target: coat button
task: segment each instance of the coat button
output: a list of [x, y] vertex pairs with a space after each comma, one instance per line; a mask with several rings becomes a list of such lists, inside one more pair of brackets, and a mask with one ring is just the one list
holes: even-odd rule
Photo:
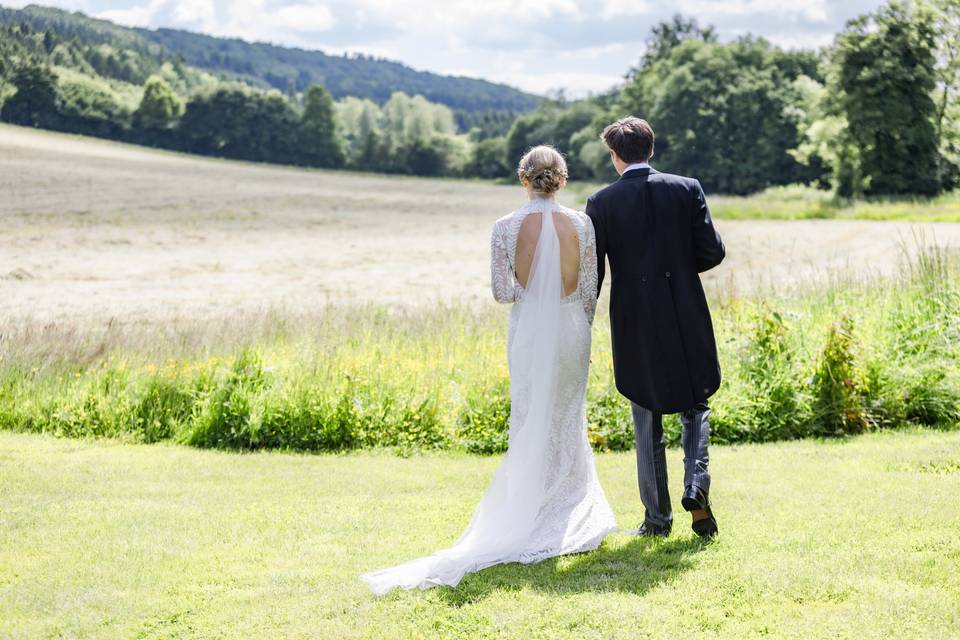
[[668, 270], [665, 274], [665, 277], [670, 278], [671, 276], [671, 274]]

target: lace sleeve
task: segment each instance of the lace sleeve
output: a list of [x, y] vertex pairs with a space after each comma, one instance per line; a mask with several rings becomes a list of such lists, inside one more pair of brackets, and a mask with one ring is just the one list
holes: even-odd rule
[[493, 296], [496, 301], [502, 303], [516, 302], [518, 285], [508, 259], [503, 232], [500, 224], [494, 224], [491, 236], [491, 284]]
[[597, 304], [598, 266], [595, 232], [592, 221], [589, 217], [583, 215], [584, 223], [584, 230], [585, 248], [579, 275], [582, 303], [590, 324], [592, 324]]

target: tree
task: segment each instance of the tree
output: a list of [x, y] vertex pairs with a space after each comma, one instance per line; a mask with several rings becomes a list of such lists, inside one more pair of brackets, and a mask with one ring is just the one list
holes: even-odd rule
[[487, 110], [482, 112], [471, 112], [460, 109], [455, 111], [455, 117], [458, 130], [469, 132], [472, 140], [478, 141], [506, 135], [518, 114], [514, 112], [506, 111]]
[[426, 140], [434, 135], [449, 136], [455, 135], [456, 127], [452, 111], [446, 106], [430, 102], [421, 95], [409, 96], [401, 92], [395, 92], [384, 105], [382, 111], [383, 120], [382, 125], [383, 132], [395, 148], [405, 147]]
[[532, 146], [531, 141], [539, 138], [538, 132], [550, 119], [546, 112], [549, 103], [543, 103], [537, 111], [521, 116], [515, 120], [506, 137], [506, 160], [508, 164], [517, 163], [526, 151]]
[[48, 128], [57, 128], [60, 122], [60, 100], [56, 86], [57, 78], [53, 71], [47, 67], [36, 65], [23, 65], [15, 70], [11, 81], [17, 92], [4, 103], [0, 117], [3, 121], [21, 125]]
[[[586, 127], [593, 125], [603, 111], [597, 103], [589, 99], [568, 104], [552, 101], [543, 102], [537, 111], [519, 117], [511, 128], [506, 140], [506, 160], [508, 164], [517, 163], [528, 148], [542, 144], [551, 144], [567, 155], [568, 169], [572, 178], [591, 177], [592, 172], [579, 162], [575, 154], [571, 153], [573, 136]], [[600, 134], [598, 127], [595, 134]]]
[[598, 119], [572, 136], [570, 140], [570, 163], [576, 167], [580, 177], [608, 182], [615, 180], [617, 175], [610, 159], [609, 152], [605, 144], [600, 138], [599, 134], [604, 126], [614, 120], [617, 116], [605, 116]]
[[894, 0], [874, 13], [851, 21], [838, 37], [833, 56], [838, 72], [837, 85], [841, 109], [847, 120], [850, 137], [858, 151], [866, 194], [909, 194], [932, 195], [940, 190], [939, 152], [935, 120], [937, 110], [932, 95], [936, 85], [936, 33], [933, 15], [924, 5], [909, 5]]
[[701, 28], [696, 19], [685, 17], [676, 13], [670, 21], [662, 21], [652, 28], [651, 33], [646, 42], [646, 50], [641, 60], [639, 69], [633, 69], [629, 75], [633, 75], [652, 64], [669, 56], [670, 52], [686, 40], [696, 40], [707, 43], [714, 43], [718, 40], [713, 25]]
[[43, 42], [44, 48], [47, 54], [52, 52], [55, 47], [57, 43], [57, 38], [55, 32], [49, 27], [44, 31]]
[[129, 128], [131, 115], [122, 98], [106, 80], [101, 77], [65, 72], [58, 78], [57, 89], [60, 99], [60, 125], [63, 130], [108, 138], [124, 138]]
[[202, 154], [265, 162], [295, 163], [298, 158], [298, 138], [300, 121], [296, 113], [283, 96], [276, 91], [266, 92], [254, 91], [239, 85], [223, 86], [210, 93], [199, 94], [190, 100], [178, 127], [181, 146], [188, 151]]
[[329, 92], [322, 85], [312, 84], [308, 87], [304, 100], [304, 110], [301, 117], [300, 130], [301, 155], [305, 163], [312, 166], [331, 167], [342, 167], [345, 162], [345, 145], [337, 126], [333, 101]]
[[853, 141], [846, 116], [842, 108], [837, 69], [835, 65], [826, 64], [825, 85], [805, 76], [799, 77], [794, 83], [798, 98], [792, 108], [798, 115], [800, 136], [797, 147], [788, 153], [816, 174], [816, 180], [823, 185], [830, 185], [837, 194], [846, 197], [862, 195], [865, 190], [865, 180], [862, 171], [859, 147]]
[[829, 105], [826, 87], [808, 76], [800, 76], [793, 83], [798, 100], [790, 107], [798, 117], [800, 136], [797, 148], [789, 150], [790, 155], [817, 174], [815, 178], [822, 187], [836, 184], [845, 179], [841, 174], [843, 170], [842, 166], [848, 159], [843, 156], [843, 150], [850, 148], [846, 120], [842, 116], [828, 111]]
[[173, 129], [182, 112], [182, 104], [180, 100], [164, 79], [159, 76], [151, 76], [145, 84], [142, 98], [138, 108], [133, 115], [133, 126], [150, 138]]
[[935, 126], [940, 154], [940, 169], [941, 185], [945, 188], [950, 188], [955, 185], [960, 174], [960, 104], [957, 97], [960, 92], [960, 4], [955, 0], [934, 0], [933, 5], [937, 36], [937, 88], [935, 92], [936, 111]]
[[343, 133], [348, 149], [348, 163], [350, 167], [369, 170], [381, 168], [383, 159], [381, 149], [383, 143], [379, 124], [383, 114], [378, 105], [371, 100], [348, 97], [335, 103], [336, 116], [339, 128]]
[[439, 176], [447, 173], [448, 165], [449, 149], [447, 149], [448, 139], [442, 136], [437, 136], [431, 139], [416, 139], [408, 146], [403, 149], [403, 165], [412, 175], [431, 176]]
[[706, 189], [728, 193], [745, 194], [773, 185], [807, 181], [816, 176], [788, 153], [798, 145], [798, 112], [789, 108], [798, 101], [794, 75], [805, 65], [793, 63], [792, 57], [803, 54], [781, 51], [762, 39], [744, 38], [729, 44], [717, 44], [689, 38], [670, 50], [666, 57], [653, 63], [634, 76], [621, 91], [619, 111], [647, 118], [657, 132], [656, 161], [662, 169], [699, 178]]
[[469, 165], [469, 171], [470, 175], [483, 178], [499, 178], [511, 176], [511, 169], [506, 160], [506, 138], [501, 137], [483, 139], [474, 144]]
[[463, 147], [456, 134], [456, 127], [452, 111], [446, 106], [430, 102], [421, 95], [409, 96], [401, 92], [395, 92], [383, 107], [379, 129], [382, 133], [382, 138], [380, 165], [387, 171], [420, 175], [441, 175], [451, 173], [466, 161], [462, 156]]

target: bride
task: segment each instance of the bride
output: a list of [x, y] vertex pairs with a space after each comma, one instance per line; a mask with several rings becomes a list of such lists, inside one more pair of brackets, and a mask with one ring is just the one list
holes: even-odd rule
[[555, 556], [595, 549], [618, 526], [597, 477], [587, 433], [585, 398], [591, 345], [591, 329], [597, 298], [597, 262], [594, 230], [589, 216], [557, 204], [554, 196], [566, 183], [567, 168], [563, 157], [551, 146], [537, 146], [525, 154], [518, 165], [518, 175], [530, 198], [527, 204], [495, 222], [491, 239], [491, 271], [493, 295], [498, 302], [512, 303], [508, 339], [511, 408], [507, 452], [473, 514], [467, 528], [453, 546], [422, 558], [360, 576], [377, 595], [396, 587], [425, 589], [437, 585], [456, 586], [465, 575], [495, 564], [512, 562], [531, 563]]

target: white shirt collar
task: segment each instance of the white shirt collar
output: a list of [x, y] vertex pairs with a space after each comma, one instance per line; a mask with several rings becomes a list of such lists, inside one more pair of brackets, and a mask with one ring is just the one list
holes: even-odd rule
[[637, 169], [649, 169], [652, 167], [646, 162], [641, 162], [639, 163], [634, 163], [629, 165], [625, 168], [623, 173], [627, 173], [629, 171]]

